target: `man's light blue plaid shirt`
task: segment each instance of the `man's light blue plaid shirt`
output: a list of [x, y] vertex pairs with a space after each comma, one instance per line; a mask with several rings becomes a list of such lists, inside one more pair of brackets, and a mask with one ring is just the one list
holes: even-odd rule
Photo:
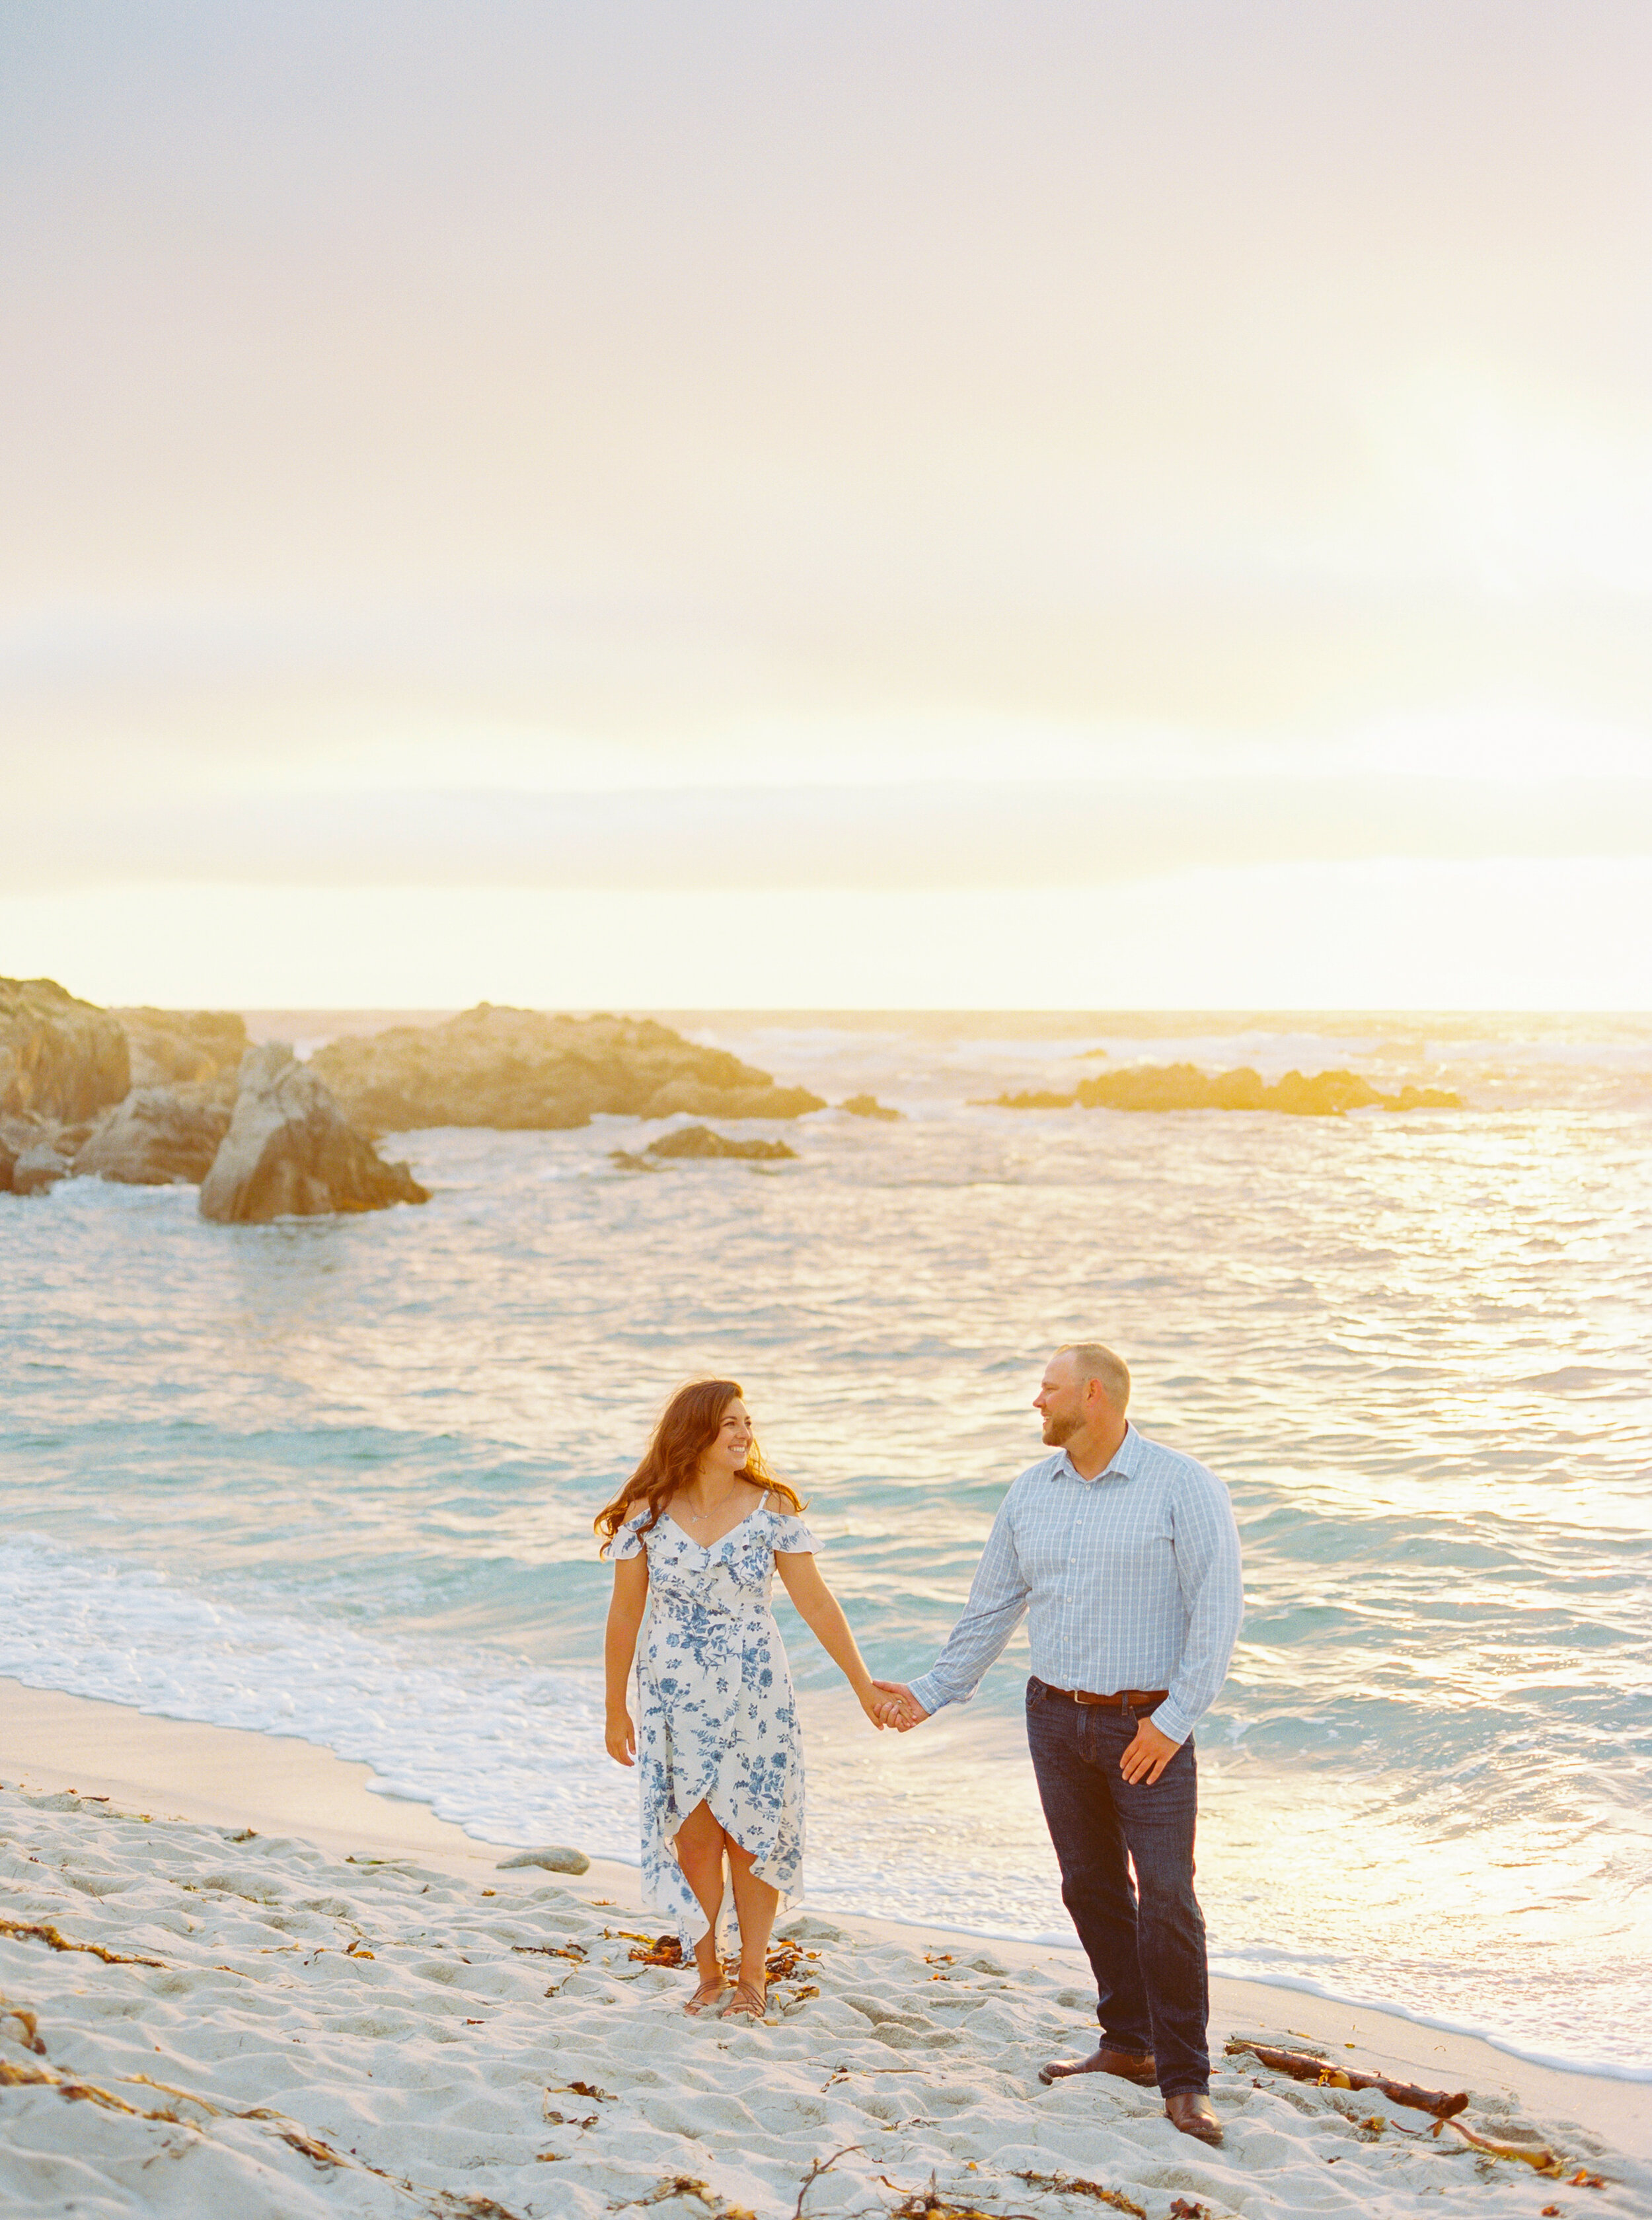
[[1063, 1448], [1025, 1470], [1011, 1486], [994, 1522], [964, 1610], [934, 1668], [911, 1687], [926, 1712], [968, 1699], [1028, 1612], [1032, 1673], [1051, 1686], [1099, 1693], [1167, 1688], [1152, 1721], [1172, 1741], [1184, 1742], [1221, 1687], [1244, 1612], [1238, 1534], [1225, 1487], [1197, 1461], [1143, 1437], [1131, 1425], [1110, 1465], [1091, 1482], [1080, 1478]]

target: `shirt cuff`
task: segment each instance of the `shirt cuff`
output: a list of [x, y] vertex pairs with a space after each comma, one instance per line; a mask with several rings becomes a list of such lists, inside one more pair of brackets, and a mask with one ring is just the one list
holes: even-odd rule
[[1150, 1722], [1159, 1732], [1179, 1745], [1186, 1741], [1194, 1731], [1194, 1723], [1187, 1718], [1172, 1700], [1166, 1699], [1150, 1717]]
[[939, 1691], [932, 1672], [909, 1684], [913, 1697], [923, 1708], [926, 1714], [932, 1715], [952, 1699]]

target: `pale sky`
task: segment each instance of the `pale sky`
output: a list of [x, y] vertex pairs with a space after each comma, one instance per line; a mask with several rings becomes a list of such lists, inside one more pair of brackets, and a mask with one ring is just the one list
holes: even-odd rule
[[93, 999], [272, 1005], [836, 1006], [1652, 1005], [1652, 10], [1601, 0], [1077, 0], [759, 5], [397, 0], [9, 0], [0, 14], [0, 973], [48, 973]]

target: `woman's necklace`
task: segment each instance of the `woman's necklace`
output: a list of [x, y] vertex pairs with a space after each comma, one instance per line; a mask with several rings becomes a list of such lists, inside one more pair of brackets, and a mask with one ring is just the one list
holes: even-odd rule
[[691, 1522], [698, 1525], [712, 1523], [738, 1499], [738, 1487], [731, 1489], [716, 1503], [705, 1511], [695, 1510], [689, 1502], [686, 1495], [679, 1499]]

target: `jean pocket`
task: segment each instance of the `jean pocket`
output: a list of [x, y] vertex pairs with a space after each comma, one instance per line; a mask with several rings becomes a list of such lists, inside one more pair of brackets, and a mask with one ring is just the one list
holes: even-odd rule
[[1025, 1706], [1030, 1710], [1041, 1702], [1047, 1694], [1047, 1686], [1036, 1676], [1030, 1676], [1025, 1688]]

